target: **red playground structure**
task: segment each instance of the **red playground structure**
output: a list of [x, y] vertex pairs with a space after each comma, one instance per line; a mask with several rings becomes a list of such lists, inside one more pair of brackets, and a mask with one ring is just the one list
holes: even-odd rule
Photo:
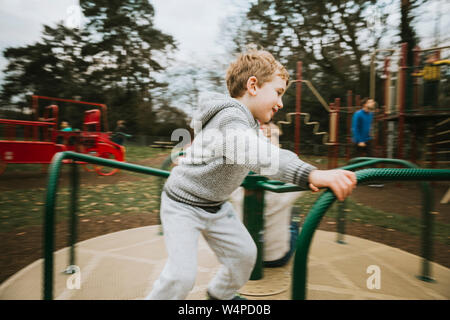
[[[125, 148], [111, 141], [111, 134], [108, 130], [106, 115], [107, 108], [105, 104], [33, 95], [32, 100], [33, 113], [37, 121], [31, 121], [0, 119], [0, 175], [4, 171], [8, 163], [21, 164], [50, 164], [55, 153], [65, 151], [73, 151], [99, 157], [113, 159], [119, 161], [125, 161]], [[39, 116], [38, 99], [87, 105], [99, 108], [85, 111], [81, 130], [69, 131], [58, 130], [58, 106], [53, 104], [45, 107], [43, 118]], [[100, 175], [106, 176], [115, 174], [119, 169], [104, 168], [100, 166], [91, 167], [84, 163], [85, 171], [95, 171]]]

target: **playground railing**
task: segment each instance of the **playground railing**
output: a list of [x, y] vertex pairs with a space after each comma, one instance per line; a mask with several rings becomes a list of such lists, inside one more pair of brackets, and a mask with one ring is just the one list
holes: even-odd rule
[[64, 160], [72, 160], [71, 181], [71, 199], [69, 224], [70, 236], [69, 240], [70, 252], [70, 264], [67, 271], [72, 270], [75, 263], [75, 245], [77, 237], [77, 206], [79, 183], [79, 176], [76, 161], [79, 161], [98, 165], [111, 167], [124, 170], [167, 178], [170, 172], [139, 165], [111, 160], [68, 151], [55, 154], [49, 169], [44, 220], [44, 282], [43, 299], [48, 300], [53, 299], [53, 254], [55, 246], [54, 242], [55, 230], [55, 208], [58, 184], [61, 166]]
[[[293, 269], [292, 290], [292, 299], [297, 300], [302, 300], [306, 298], [307, 261], [309, 250], [313, 235], [326, 211], [329, 209], [336, 199], [335, 195], [328, 189], [321, 195], [307, 215], [297, 242]], [[425, 169], [411, 168], [407, 169], [387, 168], [379, 169], [366, 169], [355, 172], [358, 183], [374, 181], [444, 181], [450, 180], [450, 170], [440, 169]], [[288, 192], [301, 190], [293, 185], [280, 183], [278, 182], [274, 184], [267, 180], [261, 179], [257, 183], [261, 189], [268, 190], [275, 192]], [[388, 159], [371, 159], [363, 162], [347, 166], [342, 168], [349, 170], [364, 166], [372, 165]], [[396, 164], [400, 164], [404, 161], [400, 160]], [[357, 161], [364, 161], [359, 159]]]
[[[429, 182], [420, 182], [419, 185], [422, 192], [422, 256], [423, 260], [422, 267], [422, 273], [417, 277], [424, 281], [432, 282], [434, 281], [431, 276], [431, 267], [430, 262], [432, 258], [433, 240], [433, 228], [434, 208], [432, 187], [431, 189]], [[367, 157], [358, 157], [350, 160], [348, 165], [342, 169], [353, 170], [378, 164], [389, 164], [403, 166], [409, 168], [418, 168], [418, 166], [408, 161], [400, 159], [379, 158]], [[338, 243], [344, 243], [343, 239], [343, 235], [345, 232], [345, 217], [344, 212], [347, 201], [343, 201], [339, 206], [337, 221], [338, 239]]]
[[[307, 216], [303, 225], [301, 232], [297, 241], [296, 252], [294, 263], [293, 277], [292, 299], [297, 300], [302, 300], [306, 298], [307, 261], [310, 246], [314, 233], [327, 210], [329, 209], [336, 199], [335, 195], [330, 190], [326, 190], [314, 204]], [[405, 169], [381, 168], [379, 169], [364, 169], [356, 172], [357, 181], [360, 183], [374, 181], [445, 181], [450, 180], [450, 170], [440, 169]]]
[[[153, 168], [66, 151], [55, 155], [49, 168], [49, 174], [46, 198], [44, 221], [44, 279], [43, 298], [49, 300], [53, 298], [53, 260], [55, 228], [55, 207], [59, 176], [63, 160], [72, 160], [70, 226], [70, 267], [74, 265], [75, 257], [75, 244], [77, 236], [77, 218], [76, 214], [78, 191], [78, 170], [76, 162], [85, 162], [103, 166], [107, 166], [123, 170], [166, 178], [170, 175], [170, 172]], [[245, 215], [244, 220], [258, 248], [258, 258], [251, 279], [255, 280], [262, 277], [263, 246], [262, 235], [263, 225], [264, 190], [281, 193], [301, 190], [298, 186], [277, 181], [272, 181], [257, 175], [248, 175], [242, 185], [245, 189], [244, 208]], [[293, 270], [293, 288], [292, 295], [293, 299], [304, 299], [306, 290], [306, 271], [308, 251], [314, 233], [321, 219], [336, 198], [331, 191], [327, 190], [316, 202], [307, 217], [305, 221], [297, 242], [297, 247]], [[368, 169], [356, 172], [359, 183], [372, 180], [450, 180], [450, 170], [436, 169]], [[365, 166], [374, 160], [364, 161]]]

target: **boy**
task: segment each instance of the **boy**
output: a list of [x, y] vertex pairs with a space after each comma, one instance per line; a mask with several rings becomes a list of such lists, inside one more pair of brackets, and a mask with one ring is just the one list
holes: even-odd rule
[[[209, 101], [201, 104], [198, 115], [194, 117], [193, 122], [196, 129], [200, 129], [191, 145], [186, 151], [186, 156], [179, 160], [179, 165], [173, 169], [165, 185], [161, 198], [161, 216], [168, 256], [168, 260], [159, 278], [155, 282], [148, 299], [184, 299], [194, 286], [197, 269], [197, 249], [198, 237], [201, 233], [222, 264], [220, 269], [208, 286], [207, 295], [212, 299], [230, 300], [236, 297], [236, 292], [248, 281], [256, 259], [256, 246], [248, 232], [236, 215], [231, 205], [227, 200], [232, 192], [239, 186], [250, 171], [260, 174], [265, 174], [271, 178], [296, 184], [308, 190], [317, 191], [322, 187], [330, 187], [341, 201], [348, 196], [356, 184], [355, 174], [349, 171], [337, 170], [322, 171], [300, 160], [295, 153], [275, 147], [260, 133], [258, 121], [266, 124], [277, 111], [283, 107], [282, 99], [289, 77], [285, 68], [268, 52], [259, 50], [252, 50], [242, 54], [230, 65], [226, 76], [227, 86], [231, 97], [219, 95], [212, 96]], [[236, 138], [242, 143], [236, 145]]]

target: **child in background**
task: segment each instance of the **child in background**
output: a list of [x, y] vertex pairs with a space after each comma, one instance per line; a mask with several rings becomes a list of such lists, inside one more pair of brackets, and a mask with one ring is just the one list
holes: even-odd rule
[[[288, 263], [295, 250], [296, 241], [299, 233], [298, 208], [293, 206], [297, 199], [303, 195], [305, 191], [281, 193], [277, 193], [266, 191], [264, 197], [264, 267], [282, 267]], [[269, 123], [260, 125], [263, 133], [270, 141], [274, 146], [279, 146], [280, 128], [271, 121]], [[244, 187], [240, 187], [231, 194], [230, 200], [241, 221], [243, 221], [243, 211]]]
[[68, 122], [66, 121], [62, 121], [60, 127], [61, 129], [59, 130], [64, 131], [72, 131], [72, 129]]

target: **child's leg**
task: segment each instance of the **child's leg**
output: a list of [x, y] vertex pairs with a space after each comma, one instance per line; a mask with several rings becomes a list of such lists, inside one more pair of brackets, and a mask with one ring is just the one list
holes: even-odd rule
[[216, 299], [227, 300], [232, 299], [236, 293], [249, 279], [256, 260], [256, 245], [245, 227], [239, 219], [233, 209], [232, 205], [227, 201], [218, 213], [221, 217], [209, 225], [204, 235], [205, 239], [216, 254], [222, 265], [219, 271], [210, 283], [208, 289], [209, 294]]
[[197, 271], [197, 251], [198, 237], [203, 225], [189, 206], [184, 204], [179, 203], [170, 199], [163, 193], [161, 197], [161, 216], [166, 247], [168, 254], [168, 260], [161, 274], [154, 284], [151, 292], [146, 299], [157, 300], [170, 300], [168, 299], [180, 300], [185, 299], [194, 285]]

